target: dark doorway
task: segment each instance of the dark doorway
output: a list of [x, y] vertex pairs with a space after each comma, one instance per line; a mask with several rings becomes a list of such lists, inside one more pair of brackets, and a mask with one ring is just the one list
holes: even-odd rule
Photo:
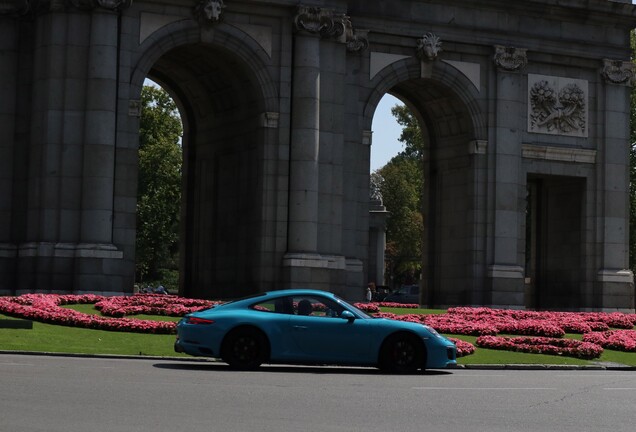
[[581, 304], [581, 286], [583, 270], [582, 261], [582, 249], [583, 240], [582, 219], [584, 200], [585, 180], [580, 178], [549, 176], [531, 176], [528, 179], [526, 234], [526, 307], [533, 309], [553, 309], [566, 310], [579, 308]]

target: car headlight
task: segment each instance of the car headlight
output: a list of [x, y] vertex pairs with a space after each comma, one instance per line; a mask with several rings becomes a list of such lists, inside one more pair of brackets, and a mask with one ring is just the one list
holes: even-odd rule
[[427, 330], [428, 331], [434, 336], [438, 338], [442, 338], [442, 336], [433, 328], [427, 325], [423, 325]]

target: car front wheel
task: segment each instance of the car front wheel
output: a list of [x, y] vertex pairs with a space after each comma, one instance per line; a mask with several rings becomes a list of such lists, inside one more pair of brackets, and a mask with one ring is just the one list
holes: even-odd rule
[[380, 369], [394, 373], [412, 373], [425, 367], [425, 350], [423, 344], [414, 336], [406, 334], [398, 334], [389, 337], [384, 343], [380, 354], [379, 365]]
[[224, 341], [221, 354], [222, 360], [229, 364], [233, 368], [243, 370], [250, 370], [258, 368], [267, 358], [267, 343], [265, 338], [262, 333], [255, 329], [238, 329], [229, 333], [226, 337]]

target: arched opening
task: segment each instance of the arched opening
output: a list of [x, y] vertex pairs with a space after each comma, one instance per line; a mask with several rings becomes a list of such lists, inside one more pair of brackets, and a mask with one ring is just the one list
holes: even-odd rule
[[402, 101], [417, 119], [421, 132], [423, 144], [420, 159], [423, 182], [421, 188], [422, 243], [421, 266], [421, 286], [420, 303], [430, 306], [441, 306], [463, 304], [483, 304], [483, 287], [476, 287], [475, 274], [480, 271], [479, 264], [484, 262], [484, 245], [478, 240], [483, 233], [477, 232], [485, 226], [484, 209], [478, 205], [483, 193], [480, 188], [487, 184], [482, 177], [484, 160], [477, 160], [474, 155], [483, 152], [476, 144], [476, 129], [471, 111], [464, 100], [448, 85], [437, 79], [419, 77], [398, 82], [388, 88], [388, 92]]
[[[422, 217], [422, 188], [424, 179], [421, 149], [423, 145], [419, 120], [403, 102], [387, 92], [380, 102], [374, 115], [373, 128], [373, 144], [371, 148], [371, 195], [369, 247], [369, 281], [377, 286], [379, 294], [388, 290], [396, 290], [405, 285], [412, 286], [421, 284], [423, 218]], [[379, 257], [384, 257], [381, 263]]]
[[143, 292], [174, 293], [179, 290], [179, 225], [182, 177], [183, 155], [181, 143], [183, 131], [181, 116], [174, 100], [167, 91], [154, 81], [146, 79], [141, 94], [141, 112], [139, 136], [136, 219], [135, 290]]
[[185, 296], [205, 298], [233, 298], [260, 290], [259, 278], [263, 197], [263, 142], [262, 115], [265, 110], [259, 85], [249, 67], [231, 51], [208, 44], [193, 43], [174, 48], [166, 52], [151, 66], [147, 76], [165, 88], [174, 98], [182, 115], [184, 129], [183, 140], [183, 172], [179, 240], [180, 293]]

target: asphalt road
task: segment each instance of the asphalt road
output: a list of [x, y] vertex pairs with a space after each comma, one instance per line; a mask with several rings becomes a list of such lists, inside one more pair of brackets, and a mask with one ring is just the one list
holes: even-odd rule
[[256, 372], [232, 372], [222, 364], [163, 360], [110, 359], [11, 355], [0, 355], [0, 432], [37, 432], [234, 431], [238, 432], [325, 431], [376, 431], [381, 432], [418, 431], [560, 431], [633, 431], [636, 418], [636, 372], [615, 371], [539, 371], [471, 370], [431, 371], [425, 374], [405, 376], [384, 375], [372, 369], [267, 366]]

